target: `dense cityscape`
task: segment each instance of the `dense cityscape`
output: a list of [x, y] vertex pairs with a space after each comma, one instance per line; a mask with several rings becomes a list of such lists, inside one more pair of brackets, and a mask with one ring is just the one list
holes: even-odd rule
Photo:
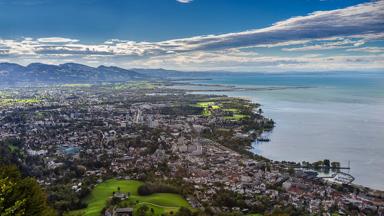
[[[275, 162], [249, 152], [250, 144], [258, 139], [262, 140], [261, 134], [272, 129], [274, 124], [272, 120], [263, 116], [259, 105], [243, 99], [223, 96], [192, 94], [180, 89], [169, 88], [173, 83], [165, 82], [136, 81], [132, 82], [99, 85], [81, 84], [69, 84], [31, 88], [12, 88], [1, 91], [1, 123], [0, 130], [2, 161], [17, 164], [24, 173], [35, 178], [48, 194], [48, 201], [59, 213], [67, 215], [87, 207], [84, 199], [96, 185], [110, 179], [136, 180], [157, 185], [165, 191], [180, 194], [185, 199], [192, 210], [191, 214], [204, 215], [238, 215], [255, 213], [270, 214], [284, 213], [291, 214], [348, 214], [379, 215], [384, 213], [384, 193], [359, 186], [341, 182], [332, 182], [316, 176], [314, 171], [296, 168], [301, 164], [285, 162]], [[125, 208], [117, 208], [119, 202], [111, 202], [102, 210], [106, 216]], [[326, 160], [321, 165], [336, 170], [340, 165]], [[134, 208], [138, 203], [122, 206]]]

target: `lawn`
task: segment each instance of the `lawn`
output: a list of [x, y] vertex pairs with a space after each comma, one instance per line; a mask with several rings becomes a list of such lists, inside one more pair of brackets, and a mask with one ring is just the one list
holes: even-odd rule
[[196, 105], [197, 107], [208, 108], [210, 105], [212, 109], [218, 109], [221, 107], [217, 105], [215, 105], [215, 102], [198, 102]]
[[204, 109], [202, 115], [206, 116], [210, 116], [211, 114], [211, 109], [210, 111], [209, 106], [212, 110], [219, 109], [220, 109], [220, 106], [216, 104], [214, 103], [216, 102], [210, 101], [208, 102], [199, 102], [194, 105], [194, 106], [203, 108]]
[[[137, 211], [142, 205], [146, 205], [149, 209], [153, 209], [154, 215], [169, 215], [178, 211], [179, 209], [179, 207], [168, 207], [158, 206], [150, 203], [146, 203], [142, 202], [144, 203], [140, 203], [135, 206], [134, 211]], [[149, 210], [148, 213], [150, 212]], [[149, 215], [151, 215], [150, 213]]]
[[233, 120], [241, 120], [249, 116], [245, 115], [239, 114], [233, 114], [233, 116], [227, 116], [223, 117], [226, 119]]
[[179, 195], [178, 194], [164, 193], [156, 193], [158, 194], [154, 194], [146, 196], [141, 196], [137, 195], [137, 196], [134, 195], [129, 198], [135, 201], [137, 200], [140, 202], [152, 203], [157, 205], [169, 207], [179, 207], [183, 206], [185, 207], [189, 207], [189, 206], [188, 202]]
[[232, 116], [227, 116], [223, 117], [226, 119], [233, 120], [241, 120], [250, 116], [242, 114], [241, 114], [239, 109], [233, 108], [226, 108], [228, 109], [223, 109], [223, 111], [231, 112], [232, 114]]
[[141, 196], [135, 195], [131, 196], [128, 200], [122, 202], [121, 205], [127, 205], [127, 203], [130, 207], [132, 204], [136, 204], [137, 200], [140, 203], [134, 206], [136, 211], [140, 206], [145, 205], [147, 205], [149, 209], [153, 209], [155, 215], [168, 214], [172, 212], [174, 213], [177, 212], [180, 207], [185, 207], [190, 208], [190, 206], [187, 201], [177, 194], [163, 193], [157, 193], [159, 194], [154, 194], [147, 196]]
[[20, 105], [29, 104], [33, 104], [41, 102], [40, 100], [36, 99], [0, 99], [0, 106], [5, 106]]
[[238, 121], [243, 119], [249, 117], [248, 115], [241, 114], [239, 109], [235, 108], [223, 108], [223, 106], [229, 106], [226, 104], [224, 105], [220, 103], [212, 101], [206, 101], [202, 102], [199, 102], [193, 105], [193, 106], [198, 107], [200, 107], [204, 109], [202, 113], [203, 116], [211, 116], [212, 114], [212, 110], [222, 109], [224, 111], [232, 113], [232, 115], [224, 116], [224, 118], [230, 120], [234, 120]]
[[112, 196], [113, 191], [117, 191], [117, 188], [120, 187], [121, 192], [128, 193], [129, 191], [131, 195], [129, 199], [122, 202], [120, 205], [127, 205], [132, 206], [133, 204], [136, 211], [141, 205], [146, 205], [154, 210], [155, 214], [160, 214], [172, 212], [177, 212], [180, 207], [186, 207], [191, 208], [187, 201], [177, 194], [163, 193], [159, 193], [146, 196], [141, 196], [137, 194], [138, 189], [143, 183], [139, 181], [129, 180], [120, 180], [112, 179], [99, 184], [92, 190], [90, 195], [84, 200], [89, 206], [85, 209], [79, 210], [71, 212], [69, 215], [97, 216], [98, 216], [102, 210], [106, 205], [107, 200]]

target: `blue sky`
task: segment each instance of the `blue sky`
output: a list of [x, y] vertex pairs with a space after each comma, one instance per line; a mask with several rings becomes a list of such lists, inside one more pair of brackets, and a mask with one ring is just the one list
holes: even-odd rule
[[155, 41], [208, 34], [218, 34], [241, 31], [249, 29], [266, 27], [275, 22], [287, 19], [293, 16], [305, 15], [314, 11], [336, 9], [357, 4], [365, 1], [349, 0], [331, 0], [327, 1], [313, 0], [209, 0], [196, 0], [188, 4], [184, 4], [173, 0], [39, 0], [0, 0], [0, 36], [8, 38], [28, 36], [29, 37], [43, 37], [51, 35], [79, 38], [83, 41], [102, 41], [112, 38], [118, 38], [139, 41], [147, 40]]
[[351, 70], [379, 71], [384, 69], [384, 1], [335, 0], [149, 0], [0, 0], [0, 60], [25, 64], [38, 61], [47, 63], [58, 64], [66, 62], [76, 62], [91, 65], [107, 64], [129, 68], [133, 67], [162, 68], [185, 70], [277, 71], [328, 71]]

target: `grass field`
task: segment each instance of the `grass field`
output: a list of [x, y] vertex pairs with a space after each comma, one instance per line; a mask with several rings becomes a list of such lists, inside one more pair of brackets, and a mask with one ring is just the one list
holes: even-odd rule
[[240, 113], [239, 109], [233, 108], [223, 108], [223, 105], [213, 101], [208, 101], [204, 102], [199, 102], [194, 105], [194, 106], [203, 108], [204, 109], [201, 115], [208, 116], [212, 115], [212, 110], [221, 109], [224, 111], [231, 112], [232, 114], [233, 115], [224, 116], [225, 119], [232, 120], [241, 120], [249, 116], [245, 115], [244, 115]]
[[[144, 203], [140, 203], [135, 206], [134, 211], [135, 211], [143, 205], [145, 205], [150, 209], [152, 208], [154, 211], [154, 215], [169, 215], [173, 214], [179, 210], [179, 207], [170, 207], [158, 206], [150, 203], [146, 203], [142, 202]], [[149, 210], [148, 214], [150, 212]], [[147, 215], [152, 215], [150, 214], [149, 214]]]
[[146, 205], [150, 208], [153, 208], [155, 214], [166, 214], [171, 212], [176, 213], [180, 207], [184, 207], [191, 208], [187, 201], [177, 194], [163, 193], [159, 193], [146, 196], [141, 196], [137, 194], [138, 189], [143, 183], [139, 181], [129, 180], [120, 180], [112, 179], [99, 184], [93, 189], [91, 193], [84, 201], [88, 204], [88, 208], [70, 212], [68, 215], [98, 216], [102, 210], [106, 205], [107, 200], [111, 197], [113, 192], [118, 190], [116, 189], [120, 187], [121, 192], [127, 193], [129, 192], [131, 196], [126, 200], [119, 204], [125, 206], [134, 206], [134, 210], [136, 210], [142, 205]]
[[154, 212], [155, 215], [168, 214], [177, 212], [180, 207], [185, 207], [190, 208], [188, 202], [179, 195], [175, 194], [165, 193], [157, 193], [159, 194], [154, 194], [147, 196], [139, 196], [135, 195], [131, 196], [128, 200], [122, 202], [121, 205], [133, 204], [137, 202], [135, 201], [139, 201], [139, 204], [136, 205], [134, 209], [136, 210], [141, 206], [146, 204], [149, 208], [153, 208]]
[[245, 115], [239, 114], [233, 114], [233, 116], [227, 116], [223, 117], [226, 119], [233, 120], [241, 120], [249, 116]]
[[219, 109], [220, 109], [220, 106], [215, 104], [215, 102], [211, 101], [207, 102], [199, 102], [194, 105], [194, 106], [203, 108], [204, 109], [202, 115], [206, 116], [210, 116], [211, 114], [211, 110], [210, 112], [209, 106], [212, 110]]
[[241, 120], [249, 116], [241, 114], [240, 113], [239, 109], [233, 108], [229, 108], [227, 109], [223, 109], [223, 111], [231, 112], [234, 115], [230, 116], [226, 116], [224, 117], [225, 119], [236, 120]]
[[40, 100], [36, 99], [0, 99], [0, 106], [8, 106], [17, 105], [32, 104], [41, 102]]

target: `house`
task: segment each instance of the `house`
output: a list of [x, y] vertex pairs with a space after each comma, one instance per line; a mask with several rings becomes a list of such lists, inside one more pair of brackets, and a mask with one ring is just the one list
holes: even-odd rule
[[113, 195], [113, 197], [120, 199], [120, 200], [124, 200], [128, 198], [128, 195], [124, 193], [119, 192], [115, 192]]
[[113, 216], [133, 216], [133, 208], [115, 208], [113, 211]]

